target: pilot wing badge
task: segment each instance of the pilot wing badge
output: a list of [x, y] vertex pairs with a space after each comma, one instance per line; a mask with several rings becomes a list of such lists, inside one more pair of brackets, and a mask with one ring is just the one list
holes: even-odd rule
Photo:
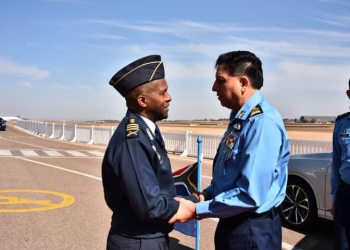
[[131, 138], [136, 138], [140, 136], [138, 135], [139, 129], [139, 124], [135, 123], [135, 119], [130, 119], [128, 124], [126, 124], [126, 132], [127, 132], [126, 136], [128, 139]]

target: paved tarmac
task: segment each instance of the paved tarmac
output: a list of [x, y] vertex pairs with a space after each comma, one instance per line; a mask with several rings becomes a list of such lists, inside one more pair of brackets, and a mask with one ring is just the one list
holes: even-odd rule
[[[101, 179], [101, 164], [105, 146], [83, 144], [44, 138], [30, 134], [9, 123], [7, 131], [0, 131], [0, 250], [16, 249], [33, 250], [68, 250], [105, 249], [105, 244], [110, 222], [111, 212], [106, 205], [104, 200]], [[332, 224], [328, 221], [320, 220], [311, 230], [299, 232], [283, 228], [283, 249], [321, 250], [332, 249]], [[201, 220], [200, 249], [208, 250], [214, 249], [213, 238], [217, 221], [216, 219]], [[186, 250], [195, 248], [195, 239], [173, 231], [170, 235], [170, 248], [176, 250]], [[196, 159], [170, 154], [173, 170], [194, 163]], [[212, 160], [203, 159], [202, 188], [210, 184]]]

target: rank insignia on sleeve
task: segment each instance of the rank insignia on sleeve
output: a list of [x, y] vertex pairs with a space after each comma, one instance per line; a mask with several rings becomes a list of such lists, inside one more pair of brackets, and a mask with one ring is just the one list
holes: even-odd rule
[[130, 123], [126, 125], [127, 138], [135, 138], [139, 136], [138, 134], [139, 130], [139, 124], [135, 123], [135, 119], [130, 119]]
[[260, 106], [259, 104], [255, 106], [252, 110], [249, 115], [249, 117], [253, 117], [253, 116], [263, 113], [263, 111]]

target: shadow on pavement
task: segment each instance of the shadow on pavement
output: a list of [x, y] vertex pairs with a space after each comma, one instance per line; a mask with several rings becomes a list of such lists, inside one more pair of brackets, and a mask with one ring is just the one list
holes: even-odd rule
[[171, 237], [169, 237], [169, 248], [172, 250], [193, 250], [193, 248], [188, 247], [181, 244], [180, 244], [178, 239]]
[[333, 249], [333, 222], [329, 220], [323, 219], [318, 219], [310, 228], [302, 230], [298, 230], [290, 228], [289, 229], [302, 234], [305, 235], [295, 246], [297, 248], [304, 250], [328, 250]]

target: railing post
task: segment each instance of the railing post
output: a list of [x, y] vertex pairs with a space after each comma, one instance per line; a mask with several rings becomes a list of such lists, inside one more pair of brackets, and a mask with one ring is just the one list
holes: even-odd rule
[[76, 142], [77, 140], [77, 124], [75, 124], [74, 131], [74, 138], [70, 141], [72, 142]]
[[183, 153], [179, 156], [187, 157], [188, 153], [189, 143], [189, 131], [186, 131], [185, 142], [185, 147]]
[[48, 137], [50, 138], [54, 138], [54, 129], [55, 123], [53, 123], [52, 126], [52, 134]]
[[94, 127], [92, 124], [91, 136], [91, 140], [87, 143], [89, 144], [93, 144], [94, 132]]
[[38, 131], [38, 133], [41, 137], [43, 134], [43, 122], [39, 122]]
[[38, 124], [37, 126], [38, 122], [36, 121], [35, 120], [34, 127], [34, 134], [38, 134]]
[[63, 124], [63, 130], [62, 128], [63, 132], [62, 130], [62, 135], [60, 139], [58, 140], [64, 140], [65, 136], [65, 124]]
[[37, 126], [38, 122], [36, 121], [35, 120], [34, 127], [34, 134], [38, 134], [38, 124]]
[[44, 136], [47, 137], [48, 137], [47, 130], [47, 121], [45, 124], [45, 132]]

